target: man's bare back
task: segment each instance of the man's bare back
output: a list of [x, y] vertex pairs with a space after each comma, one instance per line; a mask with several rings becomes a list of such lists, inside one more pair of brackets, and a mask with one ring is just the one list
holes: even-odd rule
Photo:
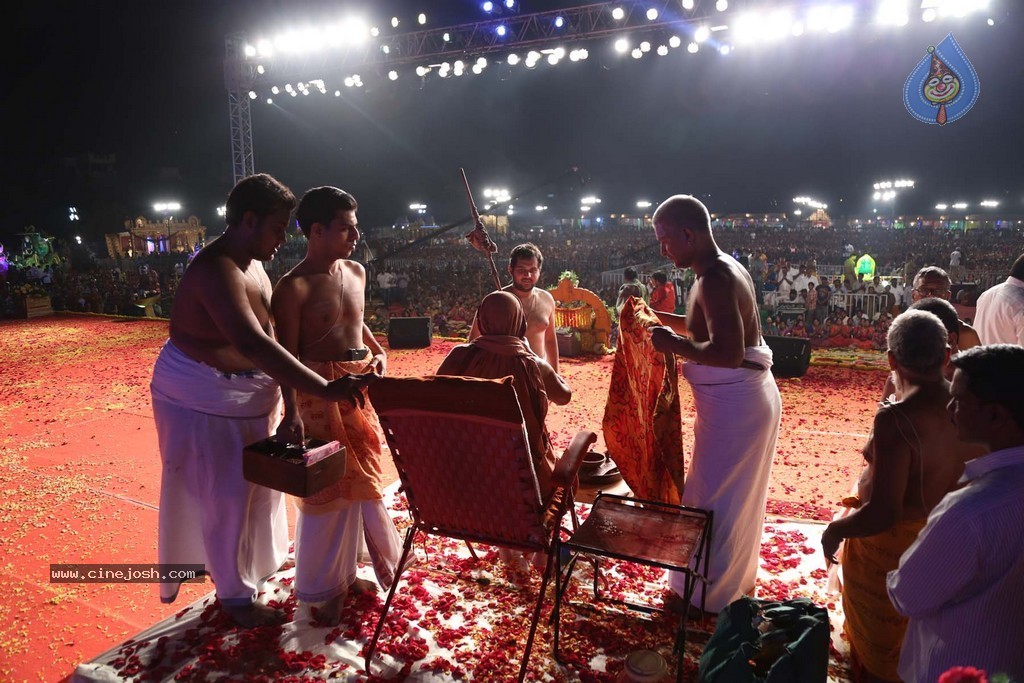
[[[692, 341], [703, 342], [710, 340], [709, 327], [706, 311], [715, 311], [715, 307], [708, 307], [705, 290], [710, 287], [720, 287], [727, 282], [734, 294], [734, 299], [739, 310], [744, 347], [757, 346], [761, 344], [761, 332], [760, 321], [757, 311], [754, 285], [751, 277], [741, 265], [731, 257], [721, 252], [715, 262], [701, 275], [697, 275], [687, 301], [687, 328]], [[712, 318], [712, 328], [715, 322]]]

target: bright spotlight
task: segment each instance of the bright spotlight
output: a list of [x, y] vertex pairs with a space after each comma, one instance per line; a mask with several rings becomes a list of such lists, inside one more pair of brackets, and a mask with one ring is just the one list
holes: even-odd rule
[[273, 99], [269, 97], [268, 97], [266, 101], [268, 105], [269, 104], [273, 104]]
[[564, 25], [564, 18], [560, 16], [554, 20], [554, 26], [557, 28], [562, 28]]
[[669, 46], [674, 49], [680, 47], [681, 43], [681, 39], [677, 36], [672, 36], [669, 40]]
[[244, 48], [244, 53], [246, 57], [255, 57], [257, 54], [257, 49], [255, 46], [246, 44]]
[[265, 74], [265, 69], [263, 65], [262, 64], [257, 66], [257, 73], [261, 75]]
[[903, 26], [907, 24], [909, 20], [909, 13], [906, 0], [884, 0], [879, 5], [876, 12], [875, 19], [876, 23], [885, 26]]
[[484, 12], [488, 12], [488, 13], [493, 11], [494, 7], [493, 3], [489, 1], [482, 3], [482, 8]]
[[726, 56], [730, 54], [733, 48], [729, 45], [722, 45], [719, 49], [720, 55]]
[[381, 30], [377, 27], [372, 27], [370, 30], [370, 35], [373, 37], [378, 37]]
[[963, 210], [967, 208], [968, 204], [964, 202], [953, 203], [953, 208], [959, 210]]
[[654, 8], [649, 8], [646, 13], [646, 16], [649, 21], [656, 21], [659, 15], [658, 10]]
[[652, 202], [645, 200], [641, 200], [636, 203], [637, 208], [648, 208], [652, 206]]
[[658, 55], [661, 56], [665, 56], [669, 53], [669, 48], [665, 45], [659, 45], [656, 51]]
[[223, 206], [218, 206], [216, 209], [216, 214], [221, 217], [224, 217], [226, 214], [226, 206], [222, 205]]
[[570, 61], [575, 62], [576, 62], [580, 59], [579, 52], [579, 51], [575, 49], [570, 52], [569, 57]]
[[479, 57], [476, 62], [476, 65], [480, 66], [482, 68], [486, 67], [488, 63], [486, 58], [484, 57]]
[[353, 78], [350, 76], [345, 78], [343, 82], [346, 87], [353, 87], [355, 83]]
[[948, 205], [944, 203], [940, 203], [935, 205], [935, 209], [941, 211], [945, 211], [948, 207]]
[[260, 56], [273, 56], [273, 45], [270, 40], [263, 39], [257, 42], [257, 49]]
[[255, 100], [257, 97], [257, 93], [254, 91], [249, 91], [248, 95], [251, 100]]
[[340, 97], [341, 95], [341, 91], [336, 89], [334, 93], [335, 97]]
[[629, 41], [624, 38], [620, 38], [615, 41], [614, 46], [615, 50], [620, 53], [626, 53], [629, 49]]
[[559, 57], [554, 53], [548, 55], [547, 60], [550, 65], [555, 65], [559, 62]]
[[729, 5], [728, 0], [717, 0], [716, 5], [716, 9], [720, 12], [725, 12], [728, 8]]
[[699, 26], [694, 33], [694, 41], [701, 43], [707, 40], [710, 36], [710, 30], [705, 26]]
[[634, 48], [631, 53], [631, 55], [634, 59], [638, 59], [642, 58], [643, 54], [642, 50], [639, 48]]
[[514, 66], [519, 63], [520, 59], [517, 54], [513, 53], [513, 54], [508, 55], [507, 60], [506, 60], [509, 65]]
[[515, 0], [505, 0], [505, 4], [506, 8], [511, 9], [513, 9], [515, 5]]
[[397, 28], [399, 26], [400, 22], [399, 18], [397, 17], [392, 17], [391, 22], [391, 24], [393, 28]]
[[687, 50], [689, 53], [694, 54], [698, 52], [699, 48], [698, 44], [696, 42], [692, 42], [688, 44]]
[[483, 68], [479, 63], [472, 65], [472, 72], [477, 75], [481, 74], [483, 70]]
[[931, 22], [935, 20], [937, 16], [936, 10], [932, 8], [928, 8], [923, 11], [922, 16], [922, 20], [927, 23]]
[[980, 202], [980, 206], [988, 208], [994, 208], [998, 206], [999, 202], [995, 200], [984, 200]]
[[429, 71], [427, 67], [421, 65], [417, 66], [415, 72], [417, 76], [422, 77], [426, 76]]
[[451, 41], [451, 37], [449, 32], [445, 32], [442, 37], [443, 41], [447, 43]]
[[399, 76], [397, 71], [393, 70], [391, 70], [388, 74], [388, 78], [393, 81], [397, 80]]
[[507, 27], [503, 24], [499, 25], [496, 29], [496, 34], [499, 36], [504, 37], [507, 33]]
[[420, 25], [424, 25], [426, 23], [427, 19], [426, 15], [424, 13], [420, 13], [417, 18], [418, 22]]
[[613, 19], [617, 20], [621, 20], [624, 18], [625, 14], [624, 10], [620, 7], [617, 7], [612, 10], [612, 15]]
[[682, 9], [689, 11], [694, 8], [694, 0], [682, 0]]
[[639, 47], [641, 51], [645, 53], [649, 52], [651, 50], [651, 46], [650, 42], [646, 41], [642, 41]]

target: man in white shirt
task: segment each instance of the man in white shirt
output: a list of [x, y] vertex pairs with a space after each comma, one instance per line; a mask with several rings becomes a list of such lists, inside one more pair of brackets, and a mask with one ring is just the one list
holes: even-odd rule
[[1024, 347], [1001, 344], [975, 347], [954, 357], [951, 362], [956, 367], [951, 388], [950, 414], [961, 440], [984, 444], [991, 452], [966, 463], [961, 488], [946, 495], [930, 514], [926, 526], [900, 560], [899, 568], [888, 574], [887, 591], [896, 610], [910, 619], [900, 655], [899, 675], [907, 683], [932, 683], [953, 666], [971, 666], [1019, 680], [1024, 678], [1024, 620], [1020, 617], [1024, 600], [1024, 464], [1024, 401], [1019, 400], [1024, 382]]
[[985, 291], [978, 299], [975, 320], [975, 327], [983, 344], [1010, 343], [1024, 346], [1024, 254], [1021, 254], [1014, 263], [1006, 281]]
[[960, 269], [962, 258], [962, 254], [957, 246], [950, 255], [949, 272], [951, 278], [954, 283], [960, 281]]

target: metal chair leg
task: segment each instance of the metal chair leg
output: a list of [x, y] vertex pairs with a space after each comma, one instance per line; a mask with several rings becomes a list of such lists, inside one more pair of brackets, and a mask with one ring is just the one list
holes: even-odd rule
[[372, 638], [367, 648], [365, 659], [365, 670], [367, 675], [371, 675], [371, 660], [374, 652], [400, 579], [406, 566], [406, 560], [411, 550], [416, 531], [416, 527], [409, 527], [403, 547], [403, 551], [398, 564], [399, 570], [393, 581]]
[[555, 559], [550, 553], [549, 555], [546, 567], [532, 619], [531, 627], [521, 665], [518, 680], [521, 683], [525, 678], [529, 658], [538, 625], [540, 613], [546, 593], [547, 586], [550, 581]]

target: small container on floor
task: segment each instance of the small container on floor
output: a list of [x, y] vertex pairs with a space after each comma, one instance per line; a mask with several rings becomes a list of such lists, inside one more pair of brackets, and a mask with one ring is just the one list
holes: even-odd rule
[[668, 663], [662, 655], [652, 650], [639, 650], [631, 653], [626, 657], [623, 670], [616, 679], [616, 683], [660, 683], [664, 682], [669, 671]]

